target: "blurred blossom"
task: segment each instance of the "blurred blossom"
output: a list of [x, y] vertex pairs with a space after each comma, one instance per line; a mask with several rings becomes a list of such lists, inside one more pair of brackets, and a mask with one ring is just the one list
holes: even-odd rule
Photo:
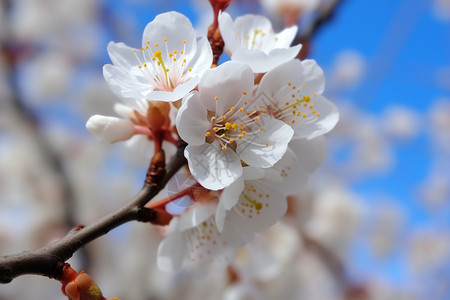
[[7, 32], [7, 23], [5, 11], [5, 7], [4, 1], [1, 1], [0, 4], [0, 42], [4, 42], [2, 41], [6, 38]]
[[369, 299], [378, 300], [408, 300], [415, 299], [412, 294], [406, 291], [401, 287], [389, 284], [380, 280], [375, 280], [369, 283], [368, 289], [370, 297]]
[[114, 110], [113, 105], [117, 100], [116, 96], [113, 93], [109, 88], [103, 79], [96, 78], [89, 83], [83, 91], [79, 103], [79, 108], [83, 115], [87, 118], [94, 114], [107, 115], [116, 115]]
[[325, 189], [318, 192], [317, 197], [314, 201], [313, 205], [311, 218], [306, 228], [308, 233], [317, 239], [331, 250], [341, 254], [346, 250], [349, 243], [355, 237], [361, 221], [363, 210], [360, 199], [344, 186], [339, 184], [334, 184]]
[[238, 285], [233, 285], [225, 290], [222, 300], [253, 300], [264, 299], [264, 296], [260, 289], [254, 286], [252, 286], [244, 284], [236, 284]]
[[12, 29], [15, 37], [22, 42], [30, 42], [39, 41], [53, 35], [66, 35], [72, 30], [76, 30], [78, 26], [90, 22], [95, 15], [96, 11], [95, 2], [88, 0], [69, 0], [65, 1], [53, 0], [17, 0], [12, 2]]
[[440, 211], [442, 208], [447, 207], [450, 203], [450, 174], [441, 174], [436, 172], [434, 175], [433, 172], [427, 180], [422, 183], [419, 189], [419, 196], [425, 205], [432, 210]]
[[391, 137], [396, 139], [405, 140], [409, 140], [414, 138], [418, 135], [421, 128], [422, 123], [422, 119], [417, 112], [415, 112], [409, 108], [400, 106], [391, 105], [387, 107], [380, 121], [383, 129], [386, 134]]
[[422, 275], [427, 272], [435, 271], [443, 266], [448, 266], [448, 262], [450, 261], [450, 239], [448, 233], [442, 233], [429, 231], [427, 232], [419, 232], [415, 233], [411, 240], [408, 248], [409, 250], [409, 254], [410, 266], [416, 275]]
[[27, 92], [31, 99], [35, 99], [41, 101], [50, 100], [66, 96], [71, 83], [70, 78], [73, 70], [68, 57], [66, 57], [63, 53], [53, 52], [48, 52], [34, 58], [31, 64], [27, 64], [28, 69], [28, 73], [24, 80], [26, 81], [25, 87], [28, 89]]
[[443, 21], [449, 21], [450, 19], [450, 1], [448, 0], [434, 0], [432, 6], [433, 12], [437, 18]]
[[340, 113], [342, 117], [335, 130], [330, 135], [330, 142], [337, 150], [346, 152], [345, 158], [339, 158], [333, 163], [336, 163], [337, 172], [352, 178], [360, 178], [361, 175], [365, 175], [379, 173], [384, 173], [390, 170], [394, 159], [391, 147], [380, 129], [377, 118], [359, 109], [352, 105], [340, 105]]
[[[238, 252], [233, 265], [237, 269], [244, 280], [259, 281], [267, 281], [272, 280], [280, 274], [286, 265], [292, 263], [297, 256], [300, 249], [301, 243], [298, 232], [292, 227], [279, 221], [265, 232], [255, 236], [252, 242]], [[264, 261], [263, 265], [260, 261]]]
[[355, 87], [361, 80], [366, 70], [366, 61], [362, 54], [353, 50], [346, 50], [339, 53], [335, 58], [334, 63], [329, 72], [329, 77], [327, 85], [327, 90], [332, 91], [346, 89]]
[[404, 224], [404, 217], [401, 208], [394, 205], [395, 201], [392, 199], [386, 199], [382, 205], [374, 208], [375, 212], [368, 234], [369, 244], [377, 257], [384, 258], [391, 254], [395, 247], [398, 246], [402, 231], [401, 230]]
[[318, 8], [322, 1], [323, 0], [261, 0], [259, 1], [264, 9], [271, 17], [275, 19], [279, 19], [283, 20], [286, 25], [291, 25], [296, 24], [299, 17], [300, 16], [306, 13], [308, 13]]
[[442, 98], [434, 102], [428, 114], [428, 117], [430, 124], [428, 127], [430, 136], [435, 144], [436, 149], [438, 153], [450, 153], [450, 99], [446, 98]]

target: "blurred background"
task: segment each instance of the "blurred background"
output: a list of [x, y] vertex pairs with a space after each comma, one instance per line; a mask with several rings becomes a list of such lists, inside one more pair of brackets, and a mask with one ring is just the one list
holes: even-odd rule
[[[160, 228], [134, 223], [124, 225], [85, 247], [69, 261], [76, 270], [85, 269], [99, 285], [106, 296], [127, 299], [381, 299], [450, 299], [450, 0], [445, 0], [279, 0], [234, 0], [227, 11], [234, 17], [247, 13], [259, 13], [270, 17], [277, 32], [286, 24], [299, 24], [299, 40], [304, 44], [302, 57], [315, 59], [324, 70], [327, 80], [325, 95], [339, 107], [341, 120], [328, 137], [327, 160], [312, 177], [310, 187], [291, 199], [287, 216], [241, 251], [226, 273], [210, 274], [205, 278], [186, 271], [175, 274], [163, 274], [155, 268], [155, 253], [162, 236]], [[118, 101], [103, 81], [102, 66], [110, 62], [105, 46], [112, 40], [140, 48], [144, 26], [159, 13], [175, 10], [188, 16], [200, 34], [205, 35], [212, 20], [212, 11], [208, 1], [104, 0], [1, 0], [0, 8], [0, 256], [44, 246], [78, 224], [89, 224], [120, 207], [141, 187], [151, 153], [145, 149], [136, 153], [122, 143], [104, 147], [85, 130], [85, 122], [93, 114], [114, 115], [113, 104]], [[23, 276], [6, 285], [0, 285], [0, 300], [35, 299], [63, 299], [58, 282], [35, 276]]]

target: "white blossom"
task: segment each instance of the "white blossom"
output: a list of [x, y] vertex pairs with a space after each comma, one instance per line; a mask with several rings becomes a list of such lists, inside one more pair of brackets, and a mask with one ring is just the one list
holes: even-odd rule
[[167, 12], [158, 16], [146, 26], [143, 36], [142, 47], [138, 49], [133, 49], [122, 43], [111, 42], [108, 46], [108, 52], [114, 65], [105, 65], [103, 70], [105, 79], [116, 94], [123, 98], [156, 100], [163, 101], [175, 101], [181, 99], [195, 87], [204, 71], [210, 68], [212, 61], [212, 52], [207, 40], [204, 36], [197, 40], [196, 33], [189, 19], [183, 15], [176, 12]]
[[184, 98], [177, 117], [177, 127], [180, 137], [188, 143], [185, 153], [192, 174], [200, 184], [209, 189], [216, 190], [229, 186], [233, 182], [242, 174], [241, 160], [251, 166], [265, 168], [273, 166], [285, 153], [289, 142], [293, 134], [292, 129], [281, 121], [273, 119], [258, 111], [246, 109], [253, 89], [253, 73], [247, 65], [237, 62], [226, 62], [218, 67], [206, 72], [199, 83], [199, 92], [195, 92]]
[[301, 61], [296, 59], [291, 61], [284, 63], [265, 74], [261, 80], [254, 100], [250, 105], [250, 107], [263, 111], [291, 126], [294, 130], [294, 139], [298, 139], [302, 138], [311, 139], [329, 132], [336, 124], [339, 118], [339, 114], [335, 105], [326, 99], [322, 94], [324, 89], [325, 83], [323, 72], [314, 60], [307, 60]]
[[249, 14], [239, 17], [233, 22], [230, 15], [226, 13], [222, 13], [219, 17], [219, 28], [224, 41], [226, 49], [230, 54], [232, 61], [239, 61], [247, 63], [255, 73], [262, 73], [266, 72], [280, 64], [290, 60], [296, 57], [302, 46], [300, 45], [289, 47], [295, 37], [297, 30], [297, 26], [293, 26], [286, 29], [277, 34], [274, 33], [270, 20], [263, 16]]

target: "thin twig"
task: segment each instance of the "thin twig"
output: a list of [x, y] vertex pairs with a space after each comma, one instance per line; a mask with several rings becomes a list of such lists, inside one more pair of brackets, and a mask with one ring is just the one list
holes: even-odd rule
[[177, 153], [169, 164], [165, 175], [157, 185], [145, 184], [142, 189], [132, 200], [129, 204], [95, 223], [86, 227], [81, 227], [73, 230], [61, 239], [45, 247], [35, 250], [25, 252], [0, 258], [0, 283], [8, 283], [18, 276], [28, 274], [35, 274], [57, 279], [61, 276], [62, 269], [65, 263], [75, 252], [88, 243], [106, 234], [111, 230], [127, 222], [132, 221], [149, 222], [155, 220], [157, 216], [155, 211], [142, 207], [146, 204], [164, 187], [167, 182], [186, 162], [183, 152], [186, 144], [179, 145]]

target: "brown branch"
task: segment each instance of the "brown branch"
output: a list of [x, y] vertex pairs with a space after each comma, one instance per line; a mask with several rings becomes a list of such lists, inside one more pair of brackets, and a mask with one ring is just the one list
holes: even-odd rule
[[302, 230], [300, 230], [300, 234], [303, 241], [306, 247], [313, 250], [322, 260], [328, 268], [331, 273], [333, 274], [335, 279], [339, 282], [341, 286], [346, 286], [345, 271], [345, 267], [341, 261], [331, 250], [326, 247]]
[[8, 283], [16, 277], [26, 274], [33, 274], [45, 276], [52, 278], [58, 279], [61, 275], [64, 264], [74, 253], [86, 244], [106, 234], [111, 230], [125, 223], [130, 221], [151, 222], [157, 218], [157, 213], [153, 210], [143, 207], [146, 204], [164, 187], [167, 181], [187, 162], [183, 154], [186, 143], [178, 145], [178, 151], [169, 164], [165, 174], [157, 184], [151, 184], [145, 183], [140, 192], [133, 198], [129, 204], [115, 212], [104, 217], [97, 222], [86, 227], [79, 227], [73, 230], [61, 239], [45, 247], [36, 250], [26, 251], [21, 253], [0, 258], [0, 283]]

